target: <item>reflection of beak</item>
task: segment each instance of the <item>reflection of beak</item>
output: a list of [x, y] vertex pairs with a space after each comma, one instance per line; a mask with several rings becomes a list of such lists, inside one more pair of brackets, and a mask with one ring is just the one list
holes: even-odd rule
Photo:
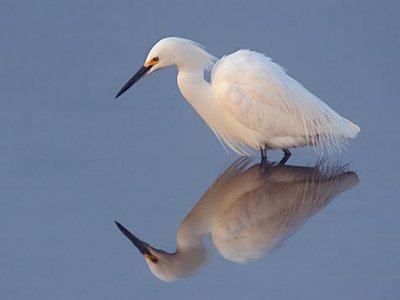
[[134, 235], [117, 221], [115, 221], [116, 224], [120, 231], [131, 241], [144, 257], [150, 260], [154, 263], [158, 263], [158, 258], [150, 252], [150, 245], [143, 241], [138, 238]]
[[142, 78], [152, 67], [152, 65], [150, 66], [142, 66], [134, 76], [122, 87], [118, 93], [115, 98], [117, 98], [124, 93], [134, 84]]

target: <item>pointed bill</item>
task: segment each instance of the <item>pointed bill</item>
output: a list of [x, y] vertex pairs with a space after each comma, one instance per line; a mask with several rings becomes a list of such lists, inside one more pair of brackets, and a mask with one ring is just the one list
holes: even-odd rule
[[152, 66], [151, 65], [149, 66], [142, 66], [132, 78], [122, 87], [115, 97], [116, 98], [117, 98], [127, 91], [130, 87], [138, 81], [150, 70]]
[[155, 255], [150, 252], [150, 245], [147, 243], [143, 241], [134, 235], [127, 229], [118, 222], [116, 220], [115, 222], [118, 228], [135, 246], [145, 258], [150, 259], [153, 263], [157, 263], [158, 259]]

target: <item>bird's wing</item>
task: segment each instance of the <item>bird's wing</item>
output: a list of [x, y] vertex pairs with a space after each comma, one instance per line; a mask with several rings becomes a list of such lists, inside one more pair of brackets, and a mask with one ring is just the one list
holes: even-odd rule
[[215, 91], [216, 101], [237, 120], [241, 122], [245, 127], [266, 134], [271, 134], [275, 137], [306, 137], [307, 143], [326, 148], [335, 147], [340, 148], [347, 138], [354, 136], [359, 130], [357, 126], [339, 115], [295, 80], [286, 74], [285, 70], [269, 58], [259, 53], [247, 50], [240, 50], [234, 53], [224, 57], [216, 63], [211, 75], [212, 85]]

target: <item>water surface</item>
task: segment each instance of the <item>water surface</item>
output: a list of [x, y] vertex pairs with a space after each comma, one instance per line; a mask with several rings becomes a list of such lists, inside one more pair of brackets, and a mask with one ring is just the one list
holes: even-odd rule
[[[40, 2], [4, 0], [0, 5], [0, 77], [0, 204], [0, 298], [5, 299], [184, 299], [249, 298], [294, 299], [398, 299], [400, 290], [400, 266], [398, 158], [396, 152], [400, 145], [398, 119], [399, 103], [399, 3], [395, 1], [308, 1], [235, 1], [231, 3], [168, 1], [119, 1]], [[171, 252], [176, 248], [176, 234], [181, 222], [213, 182], [238, 157], [224, 151], [211, 132], [179, 94], [173, 69], [163, 70], [140, 82], [120, 100], [112, 100], [118, 89], [141, 65], [150, 47], [160, 38], [169, 35], [187, 37], [202, 43], [215, 55], [220, 56], [240, 48], [250, 48], [265, 53], [287, 69], [289, 73], [341, 114], [359, 124], [362, 131], [344, 153], [335, 155], [330, 159], [357, 172], [360, 184], [334, 198], [327, 206], [320, 210], [274, 250], [247, 264], [232, 262], [220, 255], [207, 234], [205, 244], [210, 253], [209, 262], [192, 276], [172, 283], [164, 283], [152, 274], [141, 256], [117, 229], [113, 220], [118, 220], [140, 237], [158, 248]], [[293, 152], [289, 165], [312, 167], [319, 159], [311, 150], [300, 149]], [[281, 152], [271, 153], [270, 161], [279, 161]]]

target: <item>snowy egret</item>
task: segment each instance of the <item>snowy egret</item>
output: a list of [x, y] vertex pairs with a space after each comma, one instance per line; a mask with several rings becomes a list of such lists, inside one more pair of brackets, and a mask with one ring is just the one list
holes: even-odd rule
[[212, 185], [181, 223], [177, 233], [177, 251], [171, 254], [155, 248], [138, 238], [116, 221], [118, 227], [133, 243], [143, 255], [152, 273], [159, 278], [165, 281], [170, 281], [189, 276], [206, 262], [207, 252], [203, 244], [203, 236], [211, 232], [212, 240], [219, 253], [226, 259], [240, 263], [244, 263], [256, 260], [266, 253], [271, 251], [313, 215], [328, 204], [336, 195], [353, 187], [358, 184], [358, 176], [353, 172], [348, 171], [342, 166], [319, 163], [314, 167], [286, 166], [279, 165], [275, 166], [265, 163], [257, 164], [250, 167], [251, 158], [241, 158], [228, 167], [220, 177], [216, 179]]
[[[213, 131], [223, 145], [225, 144], [239, 154], [245, 156], [251, 155], [254, 149], [260, 150], [262, 157], [266, 159], [266, 151], [270, 149], [283, 149], [286, 158], [290, 156], [289, 148], [305, 146], [315, 146], [321, 151], [341, 150], [349, 138], [354, 138], [360, 129], [357, 125], [342, 117], [287, 74], [284, 69], [267, 57], [259, 53], [248, 50], [239, 50], [218, 60], [206, 51], [201, 45], [190, 40], [174, 37], [168, 37], [157, 42], [150, 51], [142, 67], [119, 91], [116, 98], [125, 92], [142, 77], [167, 66], [176, 65], [178, 69], [177, 82], [182, 94]], [[210, 83], [204, 79], [204, 71], [211, 71]]]

